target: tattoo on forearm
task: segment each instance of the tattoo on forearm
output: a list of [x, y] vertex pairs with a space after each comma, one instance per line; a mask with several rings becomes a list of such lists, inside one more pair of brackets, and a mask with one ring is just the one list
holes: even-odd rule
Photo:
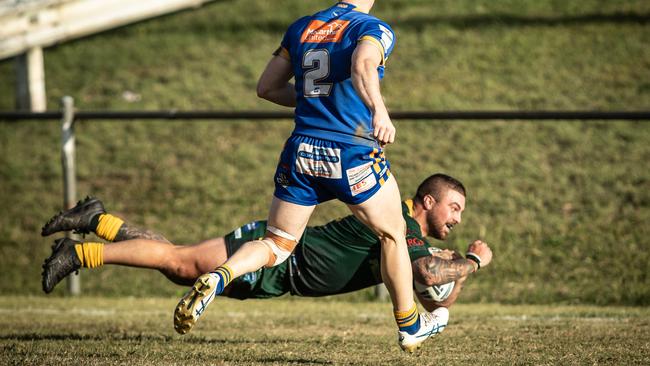
[[431, 256], [422, 258], [417, 261], [419, 276], [415, 277], [422, 277], [418, 280], [423, 283], [430, 283], [438, 285], [458, 280], [460, 278], [466, 276], [474, 271], [474, 265], [469, 261], [465, 259], [446, 260], [438, 257]]
[[132, 227], [125, 223], [119, 229], [114, 241], [120, 241], [134, 239], [146, 239], [160, 241], [168, 243], [171, 242], [162, 235], [149, 230]]

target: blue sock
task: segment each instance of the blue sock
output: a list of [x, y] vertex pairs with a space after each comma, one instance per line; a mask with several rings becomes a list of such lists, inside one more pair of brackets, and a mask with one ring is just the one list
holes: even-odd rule
[[415, 303], [414, 303], [410, 310], [406, 311], [394, 311], [394, 315], [399, 329], [400, 331], [404, 331], [411, 335], [415, 333], [419, 330], [420, 326], [419, 312]]
[[233, 276], [232, 275], [232, 271], [229, 267], [224, 265], [225, 266], [218, 267], [213, 273], [220, 277], [220, 280], [217, 286], [216, 292], [216, 296], [222, 293], [226, 286], [230, 283]]

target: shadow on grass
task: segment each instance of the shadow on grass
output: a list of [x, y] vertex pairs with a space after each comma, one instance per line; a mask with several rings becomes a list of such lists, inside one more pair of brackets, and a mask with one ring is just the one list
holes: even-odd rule
[[35, 341], [127, 341], [140, 342], [144, 341], [173, 342], [186, 343], [199, 345], [206, 344], [210, 345], [219, 344], [280, 344], [295, 343], [299, 344], [312, 343], [321, 343], [317, 340], [299, 339], [271, 338], [261, 339], [227, 339], [195, 336], [187, 337], [172, 335], [145, 333], [111, 333], [107, 332], [103, 334], [97, 333], [88, 334], [72, 333], [39, 333], [29, 332], [31, 333], [9, 334], [4, 334], [0, 335], [0, 340]]
[[139, 341], [165, 341], [165, 342], [173, 340], [173, 336], [147, 334], [130, 334], [126, 333], [106, 334], [89, 334], [67, 333], [61, 334], [55, 333], [51, 334], [35, 333], [23, 333], [21, 334], [6, 334], [0, 335], [0, 340], [36, 341], [55, 341], [59, 340], [64, 341], [76, 340], [81, 341], [97, 341], [116, 340]]
[[[83, 334], [67, 333], [63, 334], [57, 333], [50, 334], [28, 333], [21, 334], [6, 334], [0, 335], [0, 341], [11, 341], [26, 342], [41, 341], [45, 342], [52, 341], [80, 341], [84, 342], [93, 341], [99, 342], [116, 341], [123, 341], [141, 344], [156, 342], [176, 342], [180, 344], [187, 343], [204, 346], [226, 345], [235, 346], [241, 344], [262, 344], [266, 345], [275, 344], [284, 344], [292, 342], [285, 339], [246, 340], [238, 339], [232, 340], [226, 339], [198, 338], [200, 337], [186, 338], [182, 339], [176, 336], [128, 333], [104, 334]], [[330, 361], [300, 357], [296, 358], [290, 355], [284, 356], [279, 354], [275, 356], [267, 356], [257, 359], [256, 362], [279, 364], [333, 364]], [[295, 340], [296, 346], [303, 346], [310, 341], [300, 340]], [[239, 362], [242, 360], [236, 358], [229, 358], [226, 355], [224, 361]]]

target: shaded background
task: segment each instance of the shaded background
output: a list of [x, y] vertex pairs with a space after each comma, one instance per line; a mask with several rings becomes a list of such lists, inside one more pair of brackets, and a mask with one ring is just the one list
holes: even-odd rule
[[[646, 305], [650, 304], [649, 249], [650, 125], [644, 122], [510, 121], [397, 121], [398, 139], [386, 152], [405, 198], [410, 197], [421, 180], [435, 172], [444, 172], [463, 180], [469, 191], [464, 220], [448, 241], [437, 245], [464, 251], [468, 243], [479, 237], [494, 246], [495, 262], [468, 282], [461, 301], [491, 301], [511, 303], [581, 303]], [[390, 1], [377, 1], [373, 13], [392, 24], [398, 39], [381, 88], [391, 110], [647, 110], [650, 105], [650, 4], [646, 1]], [[223, 1], [45, 49], [45, 62], [48, 109], [58, 109], [61, 96], [72, 95], [79, 109], [136, 110], [283, 110], [255, 97], [256, 80], [289, 23], [299, 16], [317, 11], [329, 3], [320, 1]], [[287, 121], [135, 121], [77, 121], [78, 194], [93, 194], [103, 199], [108, 210], [136, 224], [161, 232], [176, 243], [188, 243], [223, 234], [248, 221], [265, 217], [273, 190], [272, 176], [280, 150], [294, 123]], [[0, 294], [40, 294], [40, 264], [49, 255], [52, 238], [40, 238], [40, 226], [62, 207], [59, 121], [23, 121], [16, 123], [0, 122], [0, 266]], [[108, 266], [100, 270], [82, 272], [83, 294], [178, 296], [184, 289], [170, 284], [157, 272]], [[0, 110], [13, 110], [13, 60], [0, 61]], [[318, 208], [311, 224], [319, 224], [348, 213], [343, 205], [334, 201]], [[352, 300], [369, 296], [369, 291], [345, 297]], [[64, 295], [63, 285], [53, 295]]]

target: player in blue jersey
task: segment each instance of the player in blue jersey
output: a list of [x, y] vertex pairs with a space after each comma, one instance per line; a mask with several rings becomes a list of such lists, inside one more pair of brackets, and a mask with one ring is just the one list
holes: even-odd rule
[[379, 236], [382, 252], [381, 273], [390, 295], [398, 328], [399, 345], [404, 349], [411, 352], [439, 328], [435, 314], [427, 313], [419, 314], [413, 298], [412, 277], [405, 238], [405, 222], [402, 216], [399, 188], [381, 148], [395, 140], [395, 129], [382, 99], [379, 84], [384, 72], [384, 66], [394, 47], [395, 36], [388, 24], [368, 14], [375, 0], [352, 0], [338, 3], [317, 13], [299, 19], [289, 26], [280, 45], [259, 79], [257, 90], [259, 96], [277, 104], [295, 108], [295, 129], [286, 143], [274, 176], [275, 190], [269, 214], [267, 231], [263, 239], [247, 242], [223, 265], [199, 278], [190, 291], [181, 299], [174, 312], [174, 327], [182, 335], [190, 330], [212, 300], [235, 278], [263, 267], [273, 267], [285, 261], [293, 251], [316, 205], [332, 199], [338, 199], [347, 204], [353, 214]]

